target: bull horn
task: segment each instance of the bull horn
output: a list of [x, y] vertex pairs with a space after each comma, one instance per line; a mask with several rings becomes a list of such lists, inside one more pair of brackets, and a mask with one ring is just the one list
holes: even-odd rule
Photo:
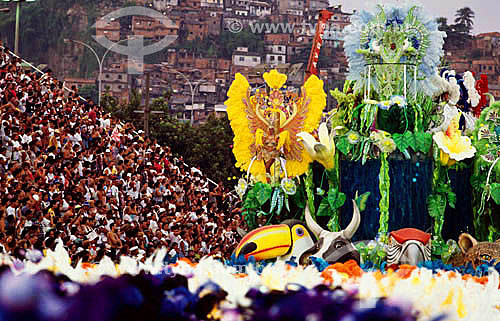
[[351, 221], [344, 231], [342, 231], [344, 237], [349, 240], [351, 239], [357, 230], [360, 224], [360, 212], [355, 201], [353, 199], [353, 217]]
[[305, 218], [307, 227], [313, 232], [317, 239], [318, 238], [319, 240], [320, 234], [325, 230], [312, 218], [308, 204], [306, 204], [305, 213]]

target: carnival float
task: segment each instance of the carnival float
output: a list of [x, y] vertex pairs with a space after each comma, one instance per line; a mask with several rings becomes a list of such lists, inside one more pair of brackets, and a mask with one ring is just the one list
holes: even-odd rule
[[[445, 67], [442, 48], [445, 35], [422, 7], [411, 5], [384, 5], [356, 12], [346, 32], [345, 50], [349, 63], [349, 75], [343, 89], [325, 93], [323, 82], [312, 71], [299, 90], [286, 87], [287, 75], [274, 70], [264, 73], [265, 88], [253, 89], [245, 77], [237, 73], [228, 93], [227, 111], [234, 134], [234, 154], [242, 174], [235, 189], [243, 201], [242, 214], [249, 228], [231, 258], [223, 262], [210, 256], [194, 263], [183, 259], [171, 264], [165, 264], [166, 250], [161, 250], [142, 262], [126, 256], [116, 265], [107, 257], [95, 264], [78, 263], [75, 268], [61, 244], [43, 254], [28, 253], [25, 263], [2, 255], [2, 264], [10, 268], [0, 271], [0, 318], [7, 320], [300, 320], [500, 320], [500, 242], [495, 242], [500, 236], [500, 106], [487, 95], [487, 78], [467, 72], [461, 75]], [[337, 99], [337, 108], [325, 112], [327, 94]]]
[[[405, 262], [414, 264], [436, 258], [446, 261], [460, 252], [460, 246], [454, 241], [445, 242], [443, 230], [449, 223], [454, 224], [448, 231], [456, 241], [461, 233], [474, 232], [479, 238], [492, 242], [500, 236], [495, 217], [498, 211], [499, 137], [498, 105], [488, 96], [485, 76], [476, 81], [471, 71], [460, 75], [444, 66], [443, 53], [444, 33], [438, 30], [435, 20], [425, 14], [421, 6], [377, 6], [371, 11], [363, 11], [354, 15], [351, 25], [347, 27], [344, 45], [349, 64], [349, 75], [342, 91], [337, 89], [329, 93], [338, 101], [335, 109], [325, 114], [326, 96], [322, 80], [312, 73], [299, 91], [286, 88], [287, 76], [273, 69], [263, 75], [268, 89], [251, 90], [248, 81], [238, 73], [228, 93], [228, 115], [235, 135], [234, 148], [237, 164], [244, 174], [235, 188], [243, 200], [243, 214], [249, 227], [256, 230], [246, 235], [234, 255], [254, 256], [257, 260], [278, 257], [288, 260], [295, 248], [282, 233], [292, 235], [291, 242], [303, 243], [299, 254], [333, 253], [334, 240], [344, 239], [346, 245], [355, 239], [362, 261], [400, 263], [394, 257], [406, 256], [403, 250], [410, 249], [419, 259], [406, 258]], [[368, 244], [374, 245], [378, 258], [370, 257]], [[310, 253], [319, 243], [323, 244], [323, 251]], [[305, 263], [304, 257], [294, 256], [298, 263]], [[453, 218], [446, 219], [446, 212], [452, 212]], [[327, 259], [329, 263], [338, 262], [339, 258]], [[271, 230], [274, 236], [263, 238]], [[343, 255], [352, 252], [342, 248]], [[342, 249], [340, 242], [335, 248]]]

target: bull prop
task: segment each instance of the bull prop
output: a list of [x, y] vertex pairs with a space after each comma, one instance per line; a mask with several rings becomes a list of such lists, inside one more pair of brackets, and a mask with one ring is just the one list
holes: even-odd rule
[[350, 240], [356, 232], [360, 224], [360, 212], [355, 201], [353, 199], [353, 216], [351, 221], [347, 227], [343, 230], [338, 232], [331, 232], [322, 228], [312, 217], [308, 206], [306, 204], [305, 213], [305, 224], [297, 220], [287, 220], [278, 225], [273, 225], [261, 227], [252, 231], [245, 235], [235, 250], [236, 257], [243, 256], [247, 259], [252, 255], [256, 260], [275, 259], [289, 261], [297, 258], [299, 263], [303, 265], [308, 264], [310, 256], [321, 258], [330, 264], [338, 262], [342, 263], [351, 260], [355, 260], [359, 265], [360, 261], [360, 255]]

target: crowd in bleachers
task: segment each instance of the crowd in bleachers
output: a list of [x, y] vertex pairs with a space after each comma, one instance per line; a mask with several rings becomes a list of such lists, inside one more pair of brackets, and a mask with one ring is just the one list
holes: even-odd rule
[[146, 138], [129, 123], [123, 124], [117, 119], [103, 112], [94, 103], [79, 96], [76, 87], [66, 92], [62, 83], [47, 73], [21, 69], [21, 60], [0, 46], [0, 138], [2, 142], [0, 150], [0, 251], [22, 258], [30, 250], [53, 249], [58, 239], [62, 240], [73, 261], [96, 262], [106, 255], [117, 261], [122, 254], [144, 259], [161, 247], [166, 247], [170, 257], [182, 256], [197, 259], [205, 255], [229, 256], [238, 240], [237, 229], [242, 223], [236, 200], [223, 186], [210, 183], [198, 168], [191, 168], [172, 155], [168, 147], [161, 146], [153, 139]]

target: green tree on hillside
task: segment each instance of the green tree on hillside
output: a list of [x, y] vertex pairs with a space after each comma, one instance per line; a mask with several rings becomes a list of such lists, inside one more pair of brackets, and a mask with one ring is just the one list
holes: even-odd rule
[[[312, 43], [308, 43], [306, 47], [302, 49], [297, 53], [293, 56], [291, 58], [289, 62], [293, 64], [298, 63], [304, 63], [304, 69], [306, 65], [307, 66], [312, 46]], [[331, 61], [331, 57], [328, 56], [324, 54], [323, 46], [322, 48], [319, 55], [318, 62], [318, 67], [320, 68], [324, 68], [328, 66], [328, 65]]]
[[183, 122], [169, 116], [165, 116], [161, 122], [155, 121], [151, 121], [151, 135], [160, 142], [170, 147], [174, 154], [183, 156], [184, 161], [191, 166], [196, 166], [200, 168], [206, 176], [217, 182], [221, 181], [229, 187], [233, 187], [234, 181], [227, 181], [227, 177], [240, 176], [240, 172], [235, 166], [236, 161], [232, 152], [233, 134], [227, 117], [220, 118], [210, 115], [206, 122], [197, 127], [193, 127], [187, 122]]
[[465, 8], [458, 9], [456, 13], [455, 23], [448, 26], [448, 21], [446, 17], [441, 17], [437, 18], [438, 30], [446, 32], [447, 36], [445, 40], [445, 49], [447, 50], [455, 48], [463, 48], [467, 46], [468, 42], [467, 40], [471, 39], [471, 32], [473, 28], [475, 13], [468, 7], [463, 7]]
[[474, 11], [468, 7], [464, 7], [462, 8], [457, 10], [457, 11], [455, 15], [455, 27], [457, 31], [465, 34], [470, 35], [471, 32], [473, 28], [474, 21], [475, 15]]
[[221, 32], [218, 42], [217, 42], [221, 51], [221, 56], [225, 58], [230, 59], [234, 51], [238, 47], [248, 47], [248, 50], [251, 52], [263, 53], [265, 47], [264, 42], [261, 36], [253, 33], [247, 28], [238, 33], [234, 33], [229, 31], [225, 31]]
[[235, 167], [236, 161], [232, 149], [234, 136], [227, 116], [222, 118], [218, 118], [211, 114], [205, 123], [196, 128], [197, 134], [197, 139], [190, 158], [190, 163], [198, 166], [203, 169], [204, 173], [209, 177], [217, 182], [221, 181], [233, 188], [234, 183], [227, 180], [228, 177], [239, 176], [241, 175], [240, 171]]
[[448, 32], [450, 27], [448, 24], [448, 19], [445, 17], [438, 17], [436, 20], [438, 24], [438, 29], [441, 31]]
[[[57, 52], [57, 48], [63, 44], [63, 38], [75, 38], [71, 30], [68, 18], [67, 11], [76, 4], [81, 6], [88, 11], [89, 19], [91, 19], [89, 12], [96, 8], [98, 4], [105, 1], [93, 0], [82, 1], [74, 0], [40, 0], [30, 3], [26, 2], [22, 4], [20, 18], [20, 52], [25, 59], [38, 63], [49, 61], [49, 55]], [[15, 26], [15, 18], [16, 14], [15, 5], [12, 3], [10, 13], [1, 15], [0, 23], [1, 37], [9, 47], [14, 48]]]

